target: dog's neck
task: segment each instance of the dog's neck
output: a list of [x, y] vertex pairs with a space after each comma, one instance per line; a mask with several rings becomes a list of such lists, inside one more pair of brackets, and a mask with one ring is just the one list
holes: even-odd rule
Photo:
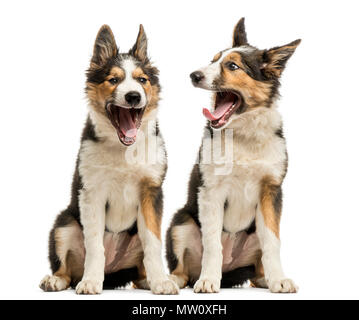
[[250, 111], [245, 112], [237, 119], [230, 124], [227, 128], [229, 129], [233, 129], [233, 135], [235, 139], [245, 140], [250, 141], [261, 144], [266, 142], [269, 137], [273, 136], [273, 134], [282, 128], [282, 119], [280, 114], [277, 110], [275, 103], [270, 108], [266, 107], [260, 107]]

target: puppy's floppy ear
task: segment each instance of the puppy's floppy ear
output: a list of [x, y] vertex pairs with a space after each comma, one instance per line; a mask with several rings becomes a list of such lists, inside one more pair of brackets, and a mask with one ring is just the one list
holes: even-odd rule
[[263, 62], [261, 68], [263, 72], [267, 78], [280, 77], [282, 72], [284, 69], [287, 62], [292, 55], [299, 44], [300, 44], [301, 40], [299, 39], [281, 47], [277, 47], [267, 50], [265, 50], [263, 54]]
[[148, 59], [147, 56], [147, 38], [143, 27], [142, 24], [141, 24], [139, 28], [139, 31], [136, 42], [130, 51], [130, 55], [131, 54], [138, 59], [142, 61], [146, 61]]
[[233, 42], [232, 46], [234, 47], [238, 47], [244, 45], [248, 45], [247, 37], [245, 29], [245, 23], [244, 25], [245, 20], [244, 16], [243, 18], [241, 18], [235, 27], [233, 33]]
[[107, 62], [111, 58], [116, 58], [118, 51], [114, 36], [109, 26], [104, 24], [100, 29], [97, 35], [93, 51], [93, 56], [91, 60], [91, 66], [101, 66]]

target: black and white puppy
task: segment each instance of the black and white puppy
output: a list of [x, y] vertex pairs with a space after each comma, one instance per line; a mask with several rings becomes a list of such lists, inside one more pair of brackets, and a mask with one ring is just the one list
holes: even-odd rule
[[69, 207], [60, 213], [50, 234], [49, 245], [49, 257], [53, 275], [45, 277], [39, 285], [44, 291], [57, 291], [66, 289], [70, 286], [75, 287], [78, 294], [100, 294], [103, 288], [111, 288], [122, 286], [133, 281], [137, 287], [150, 289], [157, 294], [177, 294], [179, 290], [177, 285], [167, 277], [161, 257], [162, 185], [166, 173], [167, 163], [165, 147], [157, 123], [157, 110], [160, 88], [158, 80], [158, 70], [151, 64], [147, 55], [147, 39], [141, 24], [136, 43], [128, 53], [119, 53], [112, 31], [106, 24], [100, 30], [97, 36], [91, 61], [87, 74], [86, 91], [89, 103], [89, 116], [83, 132], [72, 188], [72, 198]]
[[177, 212], [167, 233], [167, 258], [172, 277], [180, 287], [193, 284], [195, 292], [218, 292], [221, 287], [230, 287], [241, 284], [250, 279], [254, 286], [269, 288], [271, 292], [297, 292], [297, 287], [293, 281], [285, 277], [280, 260], [279, 226], [281, 213], [282, 195], [281, 186], [287, 170], [287, 156], [286, 145], [282, 130], [282, 119], [276, 108], [278, 97], [279, 80], [287, 62], [301, 41], [299, 39], [287, 45], [266, 50], [260, 50], [248, 44], [243, 19], [241, 19], [234, 30], [232, 47], [216, 54], [209, 66], [196, 71], [191, 74], [192, 83], [196, 86], [214, 92], [213, 111], [204, 108], [203, 112], [208, 121], [206, 133], [203, 138], [199, 156], [200, 162], [194, 166], [190, 180], [187, 205]]

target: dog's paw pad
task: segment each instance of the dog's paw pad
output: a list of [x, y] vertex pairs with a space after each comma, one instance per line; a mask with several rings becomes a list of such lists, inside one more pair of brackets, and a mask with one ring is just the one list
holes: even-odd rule
[[155, 282], [151, 285], [151, 289], [154, 294], [163, 294], [170, 295], [179, 294], [179, 288], [177, 284], [173, 281], [168, 279], [169, 280], [166, 280]]
[[297, 285], [295, 284], [293, 280], [289, 279], [281, 279], [283, 280], [269, 281], [269, 288], [272, 293], [296, 293], [299, 289]]
[[194, 292], [197, 293], [218, 293], [220, 290], [220, 281], [218, 280], [204, 279], [200, 279], [195, 283], [194, 288]]
[[51, 292], [64, 290], [68, 288], [68, 282], [65, 278], [53, 275], [51, 276], [48, 275], [44, 277], [40, 283], [39, 287], [44, 291]]
[[76, 287], [76, 293], [79, 294], [99, 294], [102, 292], [102, 288], [103, 284], [102, 281], [85, 280], [81, 280]]

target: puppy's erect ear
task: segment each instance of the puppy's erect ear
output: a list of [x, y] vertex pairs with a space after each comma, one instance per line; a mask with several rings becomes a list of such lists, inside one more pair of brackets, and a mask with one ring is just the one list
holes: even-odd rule
[[245, 17], [241, 18], [237, 24], [234, 29], [233, 36], [233, 42], [232, 46], [234, 47], [238, 47], [244, 45], [248, 45], [247, 37], [245, 29], [245, 23], [244, 25], [245, 20]]
[[111, 58], [116, 58], [118, 51], [114, 36], [109, 26], [104, 24], [100, 29], [97, 35], [93, 51], [93, 56], [91, 62], [91, 66], [101, 66], [107, 62]]
[[139, 31], [136, 42], [130, 51], [130, 53], [138, 59], [142, 61], [146, 61], [148, 59], [147, 56], [147, 38], [143, 27], [142, 24], [141, 24], [139, 28]]
[[300, 44], [301, 40], [299, 39], [281, 47], [277, 47], [267, 50], [265, 50], [263, 54], [263, 63], [261, 68], [266, 77], [271, 78], [276, 77], [280, 77], [284, 69], [287, 62], [292, 55], [299, 44]]

